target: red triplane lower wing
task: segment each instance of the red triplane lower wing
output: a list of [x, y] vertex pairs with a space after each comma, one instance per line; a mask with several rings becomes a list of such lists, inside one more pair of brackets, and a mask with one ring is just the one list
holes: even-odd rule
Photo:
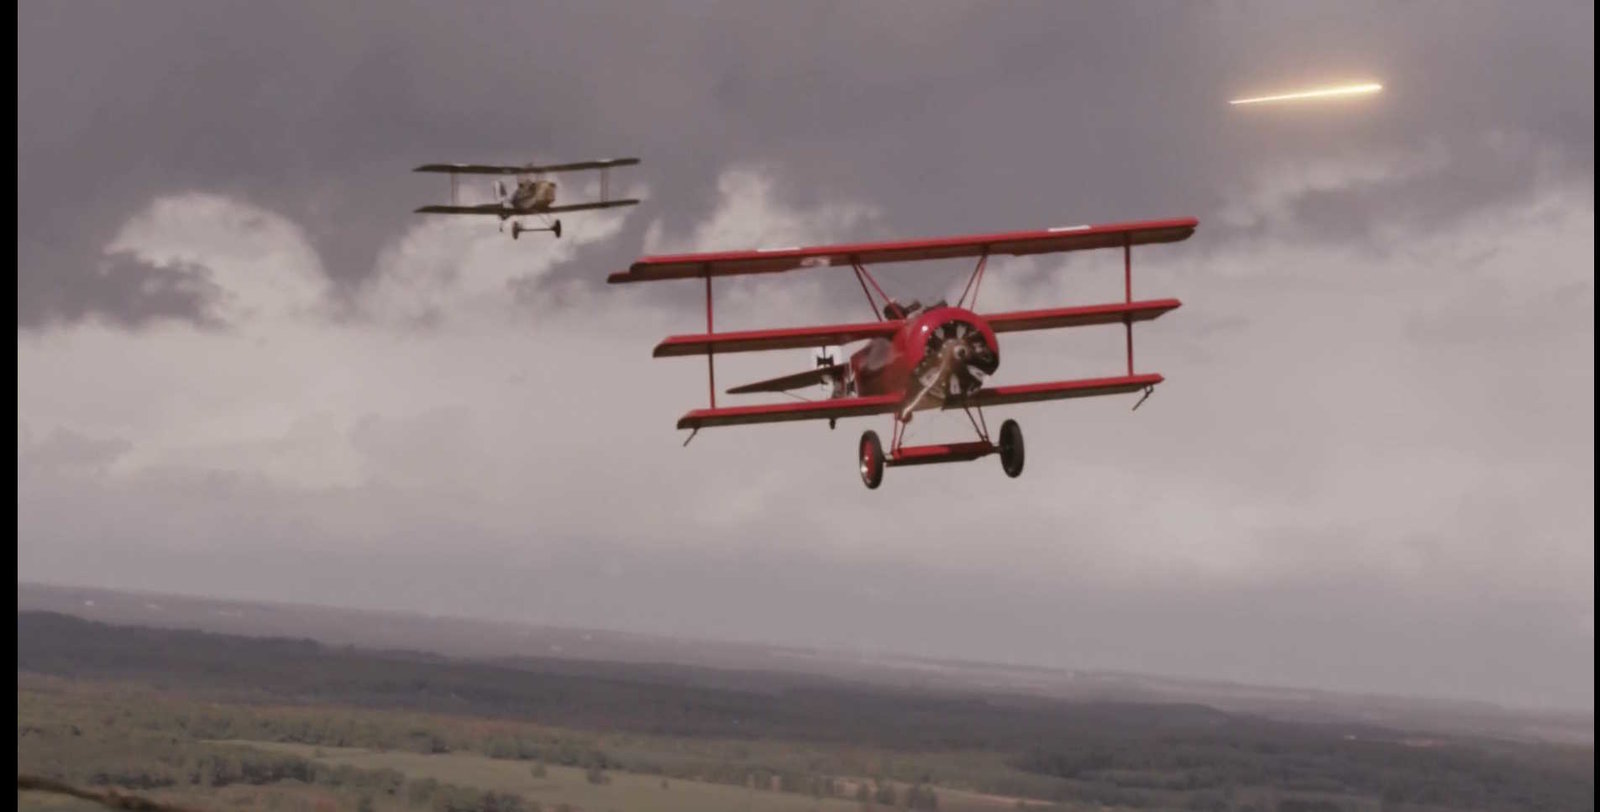
[[607, 282], [616, 283], [781, 272], [806, 267], [899, 262], [993, 255], [1023, 255], [1174, 242], [1189, 238], [1199, 224], [1194, 217], [1103, 225], [1083, 225], [1032, 231], [901, 241], [645, 257], [632, 264], [628, 271], [611, 274]]
[[[1164, 378], [1158, 374], [1134, 375], [1004, 386], [981, 389], [966, 400], [966, 405], [984, 407], [1083, 397], [1134, 393], [1163, 382]], [[962, 402], [946, 403], [944, 409], [961, 408]]]
[[[873, 338], [891, 338], [903, 323], [898, 319], [877, 322], [671, 336], [659, 343], [653, 351], [653, 357], [666, 357], [805, 348], [847, 344]], [[987, 314], [982, 315], [996, 333], [1099, 325], [1151, 320], [1179, 307], [1181, 303], [1175, 299], [1153, 300]]]
[[[694, 410], [684, 415], [676, 424], [679, 429], [697, 429], [710, 427], [869, 416], [895, 413], [902, 404], [902, 399], [898, 394], [807, 402], [784, 403]], [[996, 387], [981, 390], [966, 401], [949, 401], [942, 407], [947, 410], [971, 406], [982, 407], [1136, 392], [1160, 383], [1165, 379], [1159, 374], [1135, 375]]]

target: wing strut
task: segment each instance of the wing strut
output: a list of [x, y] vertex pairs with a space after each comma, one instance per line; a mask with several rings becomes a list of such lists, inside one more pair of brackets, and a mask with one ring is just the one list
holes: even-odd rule
[[883, 300], [886, 307], [892, 300], [883, 290], [876, 280], [859, 260], [852, 257], [851, 264], [872, 309], [876, 318], [881, 321], [885, 318], [872, 296], [867, 290], [867, 283], [870, 283], [872, 287]]
[[[958, 300], [957, 306], [975, 310], [978, 294], [978, 288], [981, 284], [982, 278], [985, 270], [988, 253], [987, 247], [985, 247], [979, 258], [975, 268], [966, 285], [961, 296]], [[965, 304], [969, 290], [972, 295], [971, 304]]]
[[1154, 386], [1146, 386], [1141, 397], [1134, 405], [1130, 411], [1135, 411], [1154, 393]]
[[[706, 325], [707, 335], [714, 334], [713, 319], [712, 279], [708, 264], [705, 277], [706, 297]], [[716, 409], [714, 374], [714, 347], [708, 344], [707, 349], [709, 397], [711, 408]]]
[[[1131, 288], [1131, 257], [1132, 235], [1124, 235], [1125, 281], [1125, 303], [1132, 304]], [[1132, 320], [1131, 314], [1124, 317], [1127, 352], [1127, 374], [1131, 377], [1134, 373], [1134, 363], [1132, 329]]]

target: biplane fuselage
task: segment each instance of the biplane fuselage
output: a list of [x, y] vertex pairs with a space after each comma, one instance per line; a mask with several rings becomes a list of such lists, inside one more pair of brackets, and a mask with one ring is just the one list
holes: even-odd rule
[[503, 201], [508, 210], [501, 218], [523, 213], [538, 213], [551, 207], [556, 200], [557, 186], [556, 181], [541, 179], [525, 179], [518, 182], [516, 188]]

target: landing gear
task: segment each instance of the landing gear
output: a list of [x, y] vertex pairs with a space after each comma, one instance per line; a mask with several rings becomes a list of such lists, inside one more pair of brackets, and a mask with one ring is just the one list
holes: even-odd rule
[[519, 238], [520, 233], [532, 231], [549, 231], [553, 233], [555, 238], [559, 239], [561, 235], [561, 222], [557, 219], [551, 225], [543, 227], [528, 227], [524, 226], [518, 221], [513, 221], [511, 234], [514, 240]]
[[999, 435], [998, 449], [1004, 471], [1010, 478], [1017, 478], [1022, 472], [1024, 464], [1024, 446], [1022, 434], [1019, 424], [1014, 420], [1008, 419], [1002, 424]]
[[860, 439], [858, 458], [861, 477], [863, 482], [868, 489], [875, 489], [881, 484], [885, 466], [885, 460], [880, 440], [874, 431], [865, 431]]

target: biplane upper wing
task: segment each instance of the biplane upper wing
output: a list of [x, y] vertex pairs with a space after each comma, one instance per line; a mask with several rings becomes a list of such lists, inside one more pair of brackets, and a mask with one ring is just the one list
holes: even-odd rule
[[[878, 396], [843, 398], [819, 401], [766, 404], [746, 406], [700, 409], [688, 412], [677, 423], [678, 429], [697, 429], [710, 427], [868, 416], [895, 413], [904, 402], [899, 394]], [[942, 405], [944, 409], [997, 406], [1051, 400], [1133, 393], [1158, 384], [1164, 380], [1160, 374], [1141, 374], [1103, 378], [1082, 379], [985, 388], [963, 401], [951, 400]]]
[[525, 165], [521, 166], [456, 163], [444, 163], [426, 164], [417, 167], [412, 171], [461, 174], [490, 174], [494, 175], [515, 174], [528, 174], [610, 168], [640, 164], [639, 158], [622, 158], [547, 165]]
[[616, 283], [782, 272], [807, 267], [914, 261], [992, 255], [1024, 255], [1182, 241], [1192, 235], [1199, 223], [1194, 217], [1101, 225], [1081, 225], [1030, 231], [899, 241], [644, 257], [631, 265], [628, 271], [611, 274], [607, 282]]

